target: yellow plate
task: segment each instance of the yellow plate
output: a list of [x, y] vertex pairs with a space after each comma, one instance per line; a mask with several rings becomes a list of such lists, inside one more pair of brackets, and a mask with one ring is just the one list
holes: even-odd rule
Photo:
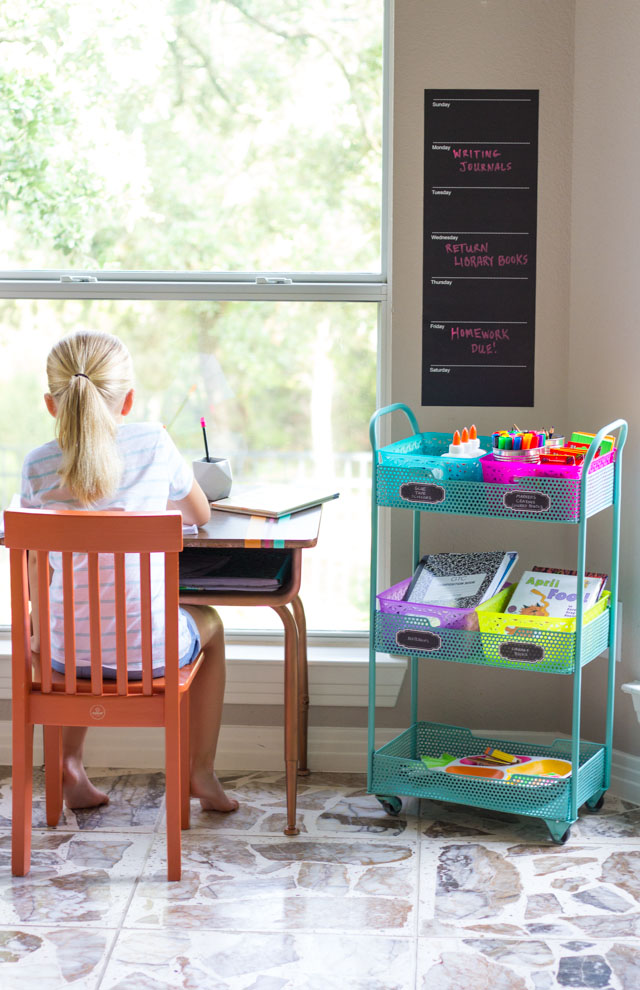
[[543, 775], [554, 775], [560, 777], [567, 777], [571, 775], [571, 762], [559, 759], [542, 759], [534, 759], [511, 770], [511, 774], [540, 776]]

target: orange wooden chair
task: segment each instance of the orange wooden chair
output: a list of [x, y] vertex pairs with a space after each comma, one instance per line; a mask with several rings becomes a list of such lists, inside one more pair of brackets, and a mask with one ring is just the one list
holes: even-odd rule
[[[62, 726], [163, 726], [165, 731], [166, 804], [168, 880], [181, 879], [181, 830], [189, 827], [190, 782], [189, 771], [189, 690], [203, 658], [201, 653], [190, 666], [178, 668], [178, 558], [182, 545], [182, 525], [180, 512], [150, 513], [21, 510], [5, 511], [5, 545], [10, 549], [12, 634], [13, 802], [12, 827], [12, 875], [22, 876], [29, 872], [31, 855], [33, 742], [33, 724], [43, 724], [47, 825], [56, 826], [62, 809]], [[142, 626], [142, 680], [129, 680], [126, 661], [125, 553], [139, 555]], [[103, 680], [101, 651], [99, 554], [113, 555], [115, 580], [117, 680]], [[76, 678], [73, 569], [73, 553], [87, 553], [91, 678]], [[165, 677], [152, 678], [150, 553], [164, 553], [165, 595]], [[65, 660], [65, 674], [52, 670], [51, 659], [48, 553], [62, 553]], [[37, 552], [41, 652], [31, 654], [27, 553]]]

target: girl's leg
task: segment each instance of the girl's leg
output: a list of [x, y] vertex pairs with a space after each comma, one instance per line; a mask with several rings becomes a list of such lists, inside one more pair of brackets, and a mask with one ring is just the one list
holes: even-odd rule
[[109, 796], [95, 788], [87, 776], [83, 763], [83, 749], [88, 727], [81, 727], [64, 727], [62, 734], [63, 756], [63, 796], [68, 807], [72, 809], [88, 808], [103, 805], [109, 803]]
[[190, 693], [191, 794], [199, 799], [204, 810], [229, 812], [238, 809], [238, 801], [228, 797], [214, 772], [214, 762], [221, 721], [226, 674], [223, 625], [215, 609], [209, 606], [186, 605], [182, 607], [193, 616], [199, 631], [204, 658], [196, 677], [194, 688]]

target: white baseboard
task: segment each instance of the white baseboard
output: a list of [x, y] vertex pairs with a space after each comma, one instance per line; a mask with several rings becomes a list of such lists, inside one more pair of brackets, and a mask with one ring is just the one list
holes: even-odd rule
[[[85, 761], [88, 766], [151, 769], [161, 769], [165, 765], [162, 729], [115, 729], [103, 728], [89, 733], [85, 750]], [[220, 773], [253, 770], [281, 770], [284, 764], [282, 728], [277, 726], [246, 726], [228, 725], [221, 728], [216, 764]], [[318, 771], [367, 772], [367, 728], [311, 726], [309, 730], [309, 769]], [[640, 805], [640, 757], [614, 750], [612, 756], [611, 792], [624, 799]], [[543, 745], [550, 744], [558, 735], [553, 733], [523, 733], [492, 730], [476, 730], [480, 735], [516, 740], [518, 736]], [[11, 764], [11, 722], [0, 722], [0, 765]], [[394, 738], [400, 729], [376, 730], [376, 748]], [[41, 730], [35, 729], [34, 763], [42, 763]]]
[[[155, 769], [164, 768], [164, 742], [162, 729], [145, 728], [102, 728], [88, 733], [85, 749], [86, 766]], [[221, 772], [231, 772], [251, 770], [281, 770], [284, 765], [284, 743], [282, 726], [246, 726], [228, 725], [221, 728], [215, 767]], [[331, 727], [313, 727], [309, 728], [308, 749], [310, 769], [320, 771], [353, 772], [367, 772], [367, 728]], [[0, 765], [11, 764], [11, 722], [0, 722]], [[42, 732], [36, 727], [34, 741], [34, 764], [42, 763]], [[399, 733], [396, 729], [376, 730], [376, 746], [381, 746]]]

